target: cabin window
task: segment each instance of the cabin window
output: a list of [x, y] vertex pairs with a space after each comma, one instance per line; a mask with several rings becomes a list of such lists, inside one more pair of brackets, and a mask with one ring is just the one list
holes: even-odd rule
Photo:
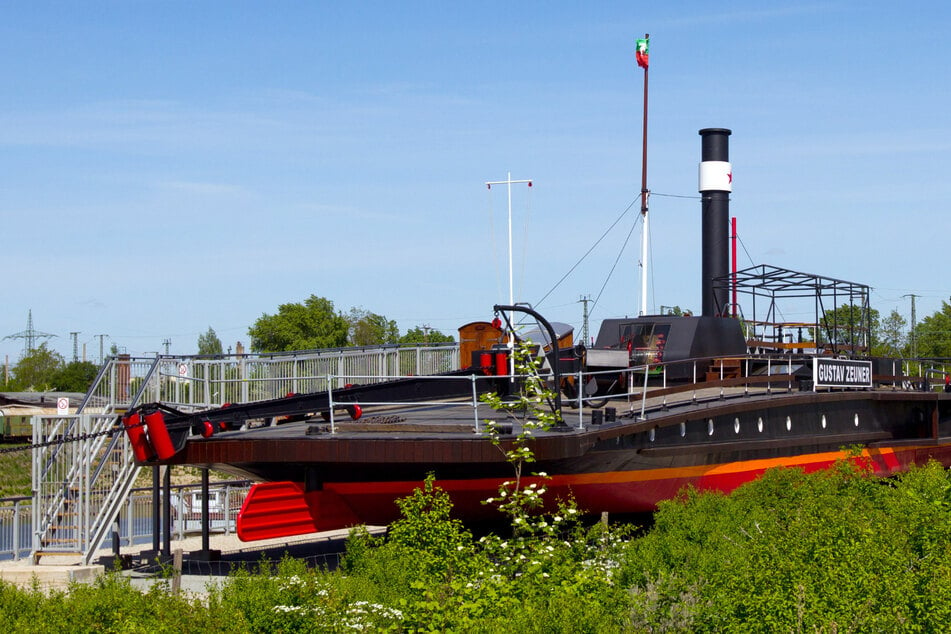
[[666, 344], [670, 328], [670, 324], [656, 324], [652, 322], [630, 322], [619, 325], [619, 348], [626, 348], [630, 351], [632, 364], [656, 363], [662, 363]]

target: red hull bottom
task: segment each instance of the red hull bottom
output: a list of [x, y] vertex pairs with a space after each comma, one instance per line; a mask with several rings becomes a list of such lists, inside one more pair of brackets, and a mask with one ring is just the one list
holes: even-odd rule
[[[394, 500], [409, 495], [423, 483], [417, 481], [325, 482], [321, 490], [306, 492], [303, 483], [284, 481], [257, 484], [251, 489], [237, 518], [237, 534], [243, 542], [283, 537], [364, 525], [387, 525], [400, 516]], [[589, 512], [632, 513], [653, 511], [660, 501], [672, 498], [688, 484], [702, 490], [730, 491], [758, 477], [770, 467], [797, 467], [809, 472], [824, 469], [849, 456], [843, 452], [825, 452], [787, 457], [687, 467], [592, 473], [523, 478], [523, 485], [535, 482], [547, 488], [546, 498], [550, 501], [573, 499], [581, 510]], [[439, 480], [436, 485], [447, 492], [453, 501], [455, 516], [465, 521], [501, 520], [498, 510], [482, 501], [497, 495], [502, 478], [481, 479]], [[850, 459], [878, 475], [887, 476], [932, 459], [951, 465], [951, 445], [869, 449]]]

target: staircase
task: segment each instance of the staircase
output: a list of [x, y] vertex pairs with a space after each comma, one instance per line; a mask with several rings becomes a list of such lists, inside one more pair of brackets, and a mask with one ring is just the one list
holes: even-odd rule
[[705, 376], [705, 381], [717, 381], [727, 379], [738, 378], [742, 376], [742, 366], [744, 359], [740, 358], [718, 358], [712, 360]]
[[33, 561], [56, 556], [81, 556], [83, 563], [89, 563], [107, 536], [139, 473], [126, 433], [121, 432], [121, 415], [141, 403], [162, 402], [184, 411], [280, 397], [289, 392], [303, 393], [327, 390], [328, 380], [341, 387], [355, 376], [363, 383], [400, 376], [429, 374], [459, 367], [459, 345], [429, 345], [408, 347], [350, 348], [267, 355], [223, 355], [212, 357], [164, 357], [136, 358], [124, 354], [107, 360], [75, 414], [63, 416], [38, 416], [33, 418]]
[[89, 563], [113, 523], [135, 480], [139, 470], [126, 435], [120, 432], [120, 415], [140, 400], [160, 364], [157, 358], [142, 360], [121, 355], [107, 361], [75, 414], [66, 416], [34, 417], [33, 424], [33, 490], [33, 562], [38, 563], [43, 557], [81, 555], [83, 563]]

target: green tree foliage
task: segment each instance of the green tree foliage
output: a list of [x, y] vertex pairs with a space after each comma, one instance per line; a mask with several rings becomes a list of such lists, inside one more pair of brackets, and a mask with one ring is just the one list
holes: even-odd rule
[[923, 357], [951, 357], [951, 305], [947, 302], [942, 302], [942, 308], [931, 315], [926, 317], [915, 326], [914, 333], [916, 340], [918, 356]]
[[263, 314], [247, 331], [252, 338], [252, 350], [258, 352], [276, 352], [298, 350], [341, 347], [346, 346], [349, 327], [347, 320], [335, 311], [333, 303], [328, 299], [312, 295], [302, 303], [281, 304], [276, 315]]
[[[861, 306], [844, 303], [837, 308], [826, 310], [820, 318], [820, 326], [816, 335], [816, 342], [823, 345], [832, 343], [842, 346], [863, 346], [870, 345], [874, 349], [880, 336], [880, 320], [878, 310], [869, 308], [867, 323], [865, 314]], [[866, 340], [866, 330], [871, 338], [871, 342]]]
[[385, 317], [368, 311], [362, 308], [352, 308], [348, 316], [349, 328], [349, 340], [351, 345], [358, 346], [370, 346], [394, 343], [399, 342], [399, 332], [396, 322]]
[[61, 391], [86, 393], [90, 388], [98, 373], [99, 369], [97, 365], [91, 362], [85, 361], [74, 361], [65, 365], [53, 375], [51, 382], [55, 389]]
[[221, 342], [213, 328], [209, 326], [208, 330], [204, 333], [199, 335], [197, 343], [199, 355], [219, 355], [223, 353], [223, 347]]
[[951, 569], [951, 555], [947, 548], [951, 534], [951, 481], [946, 470], [935, 463], [885, 483], [844, 462], [833, 469], [810, 474], [794, 469], [771, 469], [759, 480], [739, 488], [732, 496], [690, 491], [661, 506], [651, 533], [633, 543], [622, 564], [618, 580], [631, 589], [635, 604], [634, 613], [644, 631], [741, 631], [773, 631], [935, 631], [944, 629], [951, 614], [951, 587], [943, 580]]
[[907, 347], [908, 338], [906, 333], [907, 325], [906, 321], [897, 310], [892, 310], [888, 317], [881, 321], [878, 336], [874, 338], [875, 344], [872, 352], [874, 356], [895, 357], [906, 356], [908, 352]]
[[403, 336], [399, 338], [399, 343], [414, 344], [443, 343], [447, 343], [455, 341], [454, 336], [443, 334], [438, 330], [417, 326], [407, 331]]
[[44, 341], [39, 346], [19, 360], [12, 370], [14, 389], [41, 391], [55, 389], [54, 378], [64, 367], [65, 363], [62, 355], [50, 349]]

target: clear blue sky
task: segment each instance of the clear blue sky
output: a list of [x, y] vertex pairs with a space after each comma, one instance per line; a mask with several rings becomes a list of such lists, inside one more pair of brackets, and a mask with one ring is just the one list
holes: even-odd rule
[[[951, 293], [948, 206], [951, 195], [951, 107], [948, 42], [951, 9], [943, 2], [478, 2], [123, 2], [6, 2], [0, 8], [0, 203], [4, 254], [0, 336], [22, 332], [31, 308], [36, 329], [58, 335], [50, 344], [69, 359], [71, 330], [96, 360], [99, 334], [132, 354], [155, 353], [169, 338], [171, 353], [194, 353], [198, 335], [213, 326], [226, 347], [243, 340], [255, 318], [313, 294], [331, 299], [342, 312], [358, 306], [396, 320], [402, 330], [425, 324], [451, 334], [465, 322], [492, 318], [491, 305], [508, 299], [505, 188], [486, 189], [484, 181], [531, 178], [534, 188], [513, 187], [516, 300], [531, 302], [550, 319], [581, 325], [581, 295], [600, 295], [591, 319], [638, 313], [638, 233], [633, 212], [542, 304], [537, 304], [635, 198], [640, 186], [642, 72], [634, 62], [634, 39], [650, 31], [651, 311], [674, 304], [699, 311], [700, 221], [697, 182], [701, 127], [729, 127], [735, 178], [731, 206], [746, 251], [739, 265], [768, 264], [873, 285], [872, 306], [885, 315], [896, 308], [909, 317], [909, 294], [918, 294], [918, 318], [936, 311]], [[18, 359], [23, 341], [0, 339], [0, 358]]]

